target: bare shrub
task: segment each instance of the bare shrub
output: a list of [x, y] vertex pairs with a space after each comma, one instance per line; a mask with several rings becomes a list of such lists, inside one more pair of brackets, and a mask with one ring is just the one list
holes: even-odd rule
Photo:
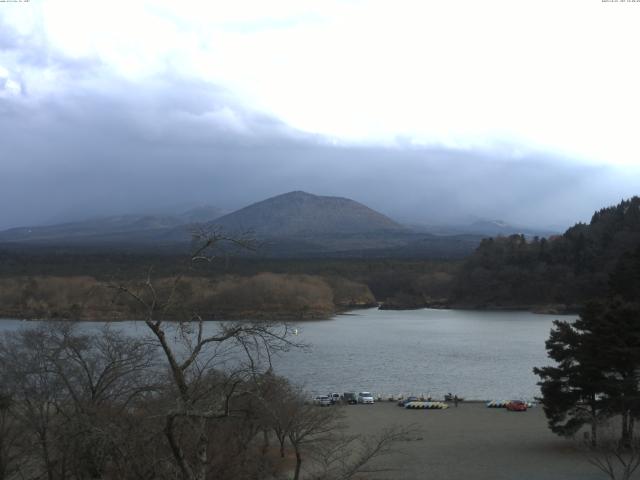
[[607, 476], [610, 480], [630, 480], [640, 465], [640, 439], [636, 437], [621, 441], [619, 432], [609, 424], [601, 426], [598, 439], [597, 445], [593, 445], [591, 442], [587, 441], [584, 446], [585, 455], [589, 463]]
[[334, 310], [333, 291], [325, 281], [318, 277], [306, 275], [298, 275], [263, 273], [250, 277], [227, 277], [218, 282], [212, 300], [214, 306], [224, 317], [224, 313], [243, 316], [268, 315], [280, 312], [287, 312], [293, 317], [300, 318], [324, 316], [331, 314]]
[[342, 308], [364, 307], [376, 305], [376, 300], [370, 289], [366, 284], [360, 283], [337, 276], [330, 276], [325, 279], [333, 290], [333, 301], [336, 306]]
[[131, 339], [107, 328], [98, 335], [84, 335], [77, 333], [71, 324], [55, 323], [7, 335], [0, 344], [0, 365], [2, 373], [2, 385], [11, 395], [13, 403], [12, 418], [30, 439], [29, 468], [36, 472], [40, 471], [49, 478], [101, 478], [118, 447], [119, 437], [114, 433], [120, 431], [119, 422], [135, 402], [154, 389], [152, 365], [155, 357], [155, 348], [142, 339]]

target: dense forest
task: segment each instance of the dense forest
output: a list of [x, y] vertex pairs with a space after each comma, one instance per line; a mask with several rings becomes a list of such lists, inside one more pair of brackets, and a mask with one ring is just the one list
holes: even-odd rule
[[640, 255], [640, 197], [634, 197], [615, 206], [604, 208], [594, 214], [589, 224], [580, 223], [568, 229], [562, 236], [527, 239], [520, 235], [485, 239], [473, 255], [465, 261], [456, 277], [452, 298], [454, 304], [478, 307], [511, 307], [526, 308], [546, 306], [551, 308], [574, 310], [589, 299], [600, 298], [608, 293], [614, 282], [616, 291], [624, 292], [625, 278], [639, 275]]
[[133, 306], [114, 296], [108, 285], [125, 283], [134, 286], [145, 280], [150, 271], [160, 284], [169, 284], [178, 272], [184, 274], [179, 294], [184, 311], [167, 312], [168, 316], [179, 317], [190, 311], [197, 311], [210, 318], [325, 318], [343, 310], [380, 304], [385, 308], [459, 307], [466, 308], [513, 308], [552, 312], [577, 311], [586, 301], [607, 295], [612, 287], [619, 293], [633, 296], [640, 292], [626, 292], [640, 273], [640, 198], [635, 197], [595, 213], [589, 224], [576, 224], [561, 235], [545, 238], [517, 235], [484, 239], [474, 253], [465, 259], [333, 258], [301, 258], [297, 259], [221, 256], [195, 267], [188, 262], [188, 256], [173, 253], [79, 250], [26, 247], [0, 250], [0, 317], [100, 319], [116, 318], [138, 318]]
[[[0, 251], [0, 316], [19, 318], [64, 318], [97, 319], [118, 318], [137, 318], [133, 305], [121, 298], [116, 298], [108, 285], [125, 283], [134, 287], [144, 281], [149, 273], [161, 284], [169, 284], [178, 272], [184, 273], [179, 293], [184, 311], [198, 311], [207, 318], [324, 318], [347, 309], [372, 306], [382, 302], [390, 306], [422, 307], [432, 298], [442, 299], [448, 296], [459, 261], [438, 261], [419, 259], [268, 259], [224, 256], [196, 266], [188, 265], [186, 256], [151, 253], [76, 251], [26, 248]], [[186, 312], [167, 312], [177, 318]]]

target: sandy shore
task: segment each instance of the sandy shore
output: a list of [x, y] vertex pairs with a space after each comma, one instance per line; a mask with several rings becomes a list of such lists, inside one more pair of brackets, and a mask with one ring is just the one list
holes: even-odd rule
[[542, 408], [536, 407], [524, 412], [509, 412], [504, 409], [489, 409], [482, 403], [461, 403], [458, 408], [451, 407], [446, 410], [407, 410], [389, 402], [383, 402], [373, 405], [358, 405], [343, 407], [346, 414], [346, 420], [351, 432], [372, 435], [394, 425], [414, 426], [417, 433], [397, 445], [401, 452], [384, 458], [379, 463], [394, 470], [390, 472], [376, 474], [370, 477], [376, 479], [485, 480], [593, 480], [606, 478], [596, 468], [589, 464], [584, 453], [580, 452], [572, 441], [559, 438], [548, 430]]

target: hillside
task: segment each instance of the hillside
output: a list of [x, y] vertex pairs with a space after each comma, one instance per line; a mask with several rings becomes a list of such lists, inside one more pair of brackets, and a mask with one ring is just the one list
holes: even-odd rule
[[506, 307], [528, 307], [534, 305], [556, 305], [560, 309], [567, 308], [574, 309], [587, 300], [605, 295], [610, 287], [610, 275], [628, 264], [630, 256], [640, 248], [640, 197], [634, 197], [614, 206], [604, 208], [594, 214], [589, 224], [580, 223], [570, 228], [561, 236], [528, 240], [522, 235], [484, 239], [472, 256], [468, 258], [456, 280], [456, 287], [453, 297], [454, 303], [459, 305], [485, 307], [497, 306]]
[[35, 226], [15, 228], [0, 232], [0, 242], [7, 243], [36, 244], [64, 244], [85, 245], [108, 244], [129, 244], [153, 242], [177, 228], [185, 229], [188, 225], [195, 223], [209, 222], [221, 215], [221, 211], [215, 207], [203, 206], [182, 213], [178, 215], [153, 215], [135, 214], [92, 218], [85, 220], [45, 226]]
[[345, 198], [313, 195], [305, 192], [294, 191], [264, 200], [222, 217], [211, 223], [213, 228], [234, 234], [247, 232], [261, 243], [257, 255], [296, 258], [312, 257], [375, 258], [459, 258], [471, 253], [482, 238], [477, 235], [459, 235], [443, 237], [413, 230], [366, 206], [353, 200]]
[[405, 232], [407, 229], [389, 218], [355, 201], [345, 198], [313, 195], [305, 192], [295, 191], [264, 200], [217, 219], [213, 224], [227, 231], [240, 232], [251, 231], [258, 237], [305, 237], [321, 235], [326, 236], [397, 232]]
[[212, 207], [199, 207], [178, 215], [129, 215], [99, 218], [48, 226], [18, 228], [0, 232], [0, 247], [11, 249], [27, 247], [32, 248], [72, 248], [86, 254], [120, 250], [156, 253], [189, 253], [194, 223], [232, 236], [246, 234], [260, 244], [256, 252], [234, 248], [226, 253], [233, 255], [286, 258], [432, 258], [436, 259], [460, 258], [470, 254], [480, 242], [481, 235], [437, 235], [413, 230], [362, 204], [346, 198], [322, 196], [296, 191], [263, 200], [224, 216], [219, 216], [220, 211]]

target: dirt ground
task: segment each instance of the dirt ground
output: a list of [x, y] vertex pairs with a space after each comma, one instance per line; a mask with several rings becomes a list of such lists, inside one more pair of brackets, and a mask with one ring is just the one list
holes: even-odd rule
[[457, 409], [452, 406], [446, 410], [407, 410], [389, 402], [383, 402], [373, 405], [358, 405], [343, 407], [346, 414], [346, 421], [351, 432], [372, 435], [394, 425], [403, 426], [413, 425], [417, 432], [398, 444], [397, 452], [380, 460], [378, 464], [394, 470], [370, 476], [375, 479], [486, 480], [597, 480], [607, 478], [588, 462], [586, 455], [572, 441], [559, 438], [548, 430], [544, 413], [540, 407], [535, 407], [525, 412], [509, 412], [504, 409], [489, 409], [482, 403], [461, 403]]

